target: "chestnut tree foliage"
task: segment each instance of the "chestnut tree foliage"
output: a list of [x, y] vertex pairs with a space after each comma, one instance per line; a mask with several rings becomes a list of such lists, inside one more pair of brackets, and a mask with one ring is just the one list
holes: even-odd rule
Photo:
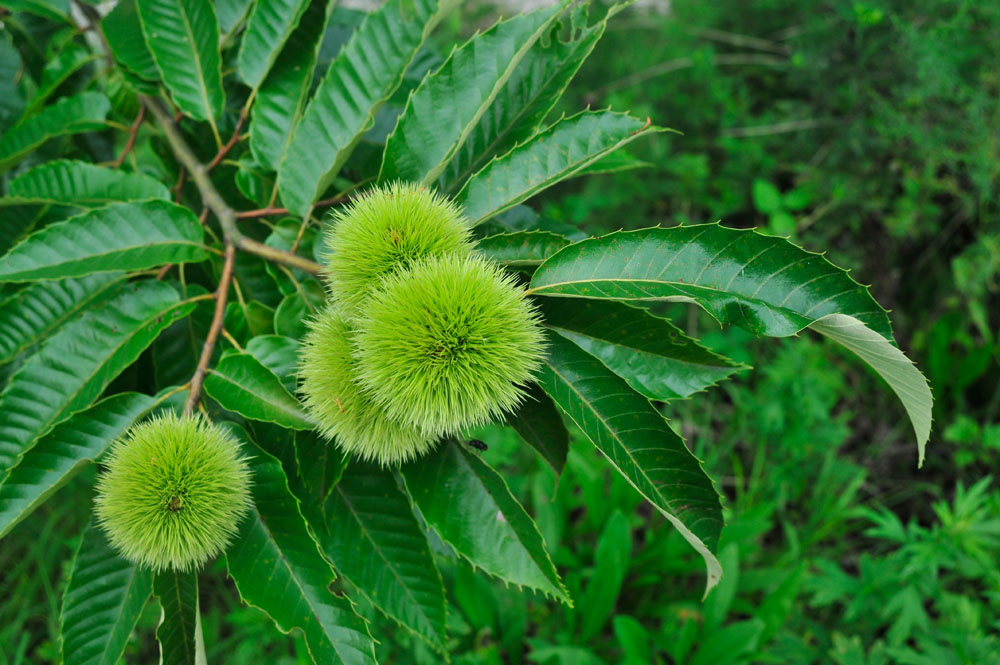
[[[707, 593], [725, 573], [716, 555], [723, 522], [721, 495], [659, 408], [662, 402], [692, 397], [744, 367], [703, 347], [655, 310], [658, 301], [686, 302], [756, 335], [785, 337], [810, 329], [839, 343], [878, 373], [898, 398], [915, 431], [919, 461], [930, 429], [931, 396], [927, 383], [894, 342], [888, 313], [844, 270], [784, 239], [714, 223], [623, 231], [593, 238], [541, 218], [531, 207], [532, 197], [560, 181], [636, 166], [620, 149], [633, 141], [656, 141], [660, 122], [608, 109], [557, 115], [552, 109], [621, 7], [601, 12], [567, 0], [498, 22], [443, 55], [433, 42], [435, 28], [455, 10], [456, 0], [390, 0], [368, 15], [335, 13], [335, 0], [121, 0], [103, 17], [90, 3], [6, 1], [0, 42], [0, 255], [0, 539], [76, 474], [102, 458], [130, 427], [166, 410], [201, 411], [234, 434], [250, 462], [252, 506], [223, 556], [242, 601], [260, 609], [283, 631], [301, 630], [315, 663], [375, 663], [374, 640], [351, 597], [362, 598], [443, 654], [447, 637], [445, 592], [434, 556], [461, 556], [486, 574], [572, 604], [536, 525], [500, 476], [463, 437], [446, 437], [421, 458], [393, 468], [351, 459], [318, 433], [298, 391], [299, 342], [326, 299], [322, 235], [328, 212], [374, 184], [413, 182], [453, 199], [473, 227], [476, 251], [518, 278], [546, 328], [545, 358], [527, 398], [505, 421], [559, 473], [566, 459], [570, 427], [578, 430], [704, 558]], [[61, 608], [62, 653], [66, 664], [116, 663], [145, 603], [158, 601], [164, 613], [157, 635], [164, 664], [201, 662], [197, 572], [154, 571], [120, 557], [99, 528], [81, 523], [82, 536]], [[441, 540], [447, 553], [431, 554]]]

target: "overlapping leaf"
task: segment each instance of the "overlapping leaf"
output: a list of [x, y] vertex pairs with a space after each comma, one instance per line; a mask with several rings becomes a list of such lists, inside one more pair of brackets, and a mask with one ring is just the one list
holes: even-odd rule
[[0, 136], [0, 173], [5, 172], [26, 155], [40, 146], [46, 141], [57, 136], [97, 130], [105, 128], [105, 120], [110, 110], [110, 103], [104, 95], [94, 91], [87, 91], [74, 96], [63, 98], [43, 109], [38, 113], [23, 120]]
[[537, 266], [557, 251], [570, 243], [568, 239], [558, 234], [547, 231], [519, 231], [519, 232], [499, 234], [486, 237], [478, 241], [477, 249], [486, 256], [501, 264], [514, 268], [523, 268]]
[[664, 130], [625, 114], [608, 111], [585, 111], [573, 116], [563, 118], [504, 155], [495, 159], [470, 178], [457, 197], [473, 224], [478, 224], [488, 218], [511, 208], [558, 182], [565, 179], [624, 145], [646, 134]]
[[[810, 326], [846, 345], [877, 370], [903, 402], [915, 430], [921, 459], [929, 432], [932, 397], [925, 379], [894, 345], [888, 316], [866, 289], [820, 255], [810, 253], [783, 239], [711, 224], [621, 232], [586, 240], [564, 248], [535, 271], [530, 291], [538, 295], [619, 300], [662, 300], [692, 302], [702, 307], [721, 322], [738, 325], [758, 335], [788, 336]], [[882, 338], [882, 343], [835, 318], [830, 326], [822, 329], [821, 322], [834, 314], [853, 318]]]
[[111, 270], [140, 270], [165, 264], [204, 260], [208, 255], [203, 246], [204, 230], [197, 218], [188, 208], [167, 201], [152, 200], [138, 203], [115, 203], [48, 226], [28, 236], [0, 259], [0, 281], [19, 281], [73, 277]]
[[295, 370], [298, 364], [298, 357], [299, 343], [295, 339], [278, 335], [261, 335], [250, 340], [246, 347], [246, 352], [253, 356], [263, 365], [272, 371], [282, 382], [285, 387], [290, 393], [294, 393], [296, 385], [296, 379]]
[[534, 589], [570, 604], [569, 597], [556, 571], [537, 526], [511, 492], [502, 477], [476, 454], [453, 441], [445, 441], [437, 450], [402, 468], [407, 489], [427, 523], [448, 543], [475, 566], [510, 583]]
[[241, 79], [252, 89], [256, 89], [264, 79], [289, 37], [298, 25], [310, 0], [260, 0], [252, 6], [243, 36], [237, 66]]
[[686, 397], [712, 386], [740, 369], [741, 365], [709, 351], [668, 321], [643, 310], [616, 301], [583, 301], [567, 299], [545, 299], [541, 304], [546, 325], [581, 347], [626, 381], [636, 391], [651, 399], [666, 400]]
[[399, 489], [391, 472], [368, 464], [352, 462], [334, 487], [325, 507], [326, 529], [321, 536], [321, 546], [340, 574], [347, 579], [388, 616], [411, 630], [439, 650], [443, 650], [445, 631], [445, 597], [440, 575], [432, 558], [426, 538], [414, 516], [408, 499]]
[[294, 396], [289, 393], [279, 378], [252, 355], [245, 353], [234, 353], [224, 357], [205, 379], [205, 391], [225, 408], [251, 419], [275, 423], [293, 429], [312, 429], [313, 424]]
[[254, 448], [251, 462], [254, 481], [252, 487], [254, 506], [252, 514], [243, 524], [235, 542], [226, 555], [229, 573], [244, 601], [266, 612], [284, 633], [298, 628], [303, 634], [314, 663], [353, 665], [375, 664], [374, 643], [364, 620], [356, 614], [350, 600], [333, 594], [328, 588], [336, 575], [310, 535], [296, 499], [291, 495], [284, 471], [276, 459], [260, 448]]
[[144, 38], [165, 84], [176, 103], [184, 113], [197, 120], [215, 121], [225, 105], [225, 95], [222, 83], [219, 43], [219, 26], [213, 3], [200, 0], [136, 0]]
[[277, 171], [292, 136], [292, 132], [305, 107], [318, 54], [333, 5], [333, 0], [310, 0], [298, 27], [293, 31], [260, 87], [252, 109], [249, 129], [251, 150], [258, 163], [271, 169]]
[[101, 530], [92, 523], [85, 530], [75, 557], [69, 582], [63, 598], [60, 639], [61, 662], [65, 665], [114, 665], [119, 662], [129, 637], [152, 591], [153, 577], [149, 570], [123, 559], [111, 547]]
[[161, 621], [157, 628], [156, 634], [160, 647], [160, 665], [204, 665], [206, 661], [201, 627], [198, 590], [198, 572], [182, 572], [174, 570], [166, 570], [155, 574], [153, 582], [153, 590], [162, 608]]
[[481, 35], [477, 35], [453, 51], [441, 68], [426, 78], [410, 96], [394, 130], [387, 140], [379, 179], [383, 181], [402, 180], [431, 184], [435, 182], [478, 125], [480, 120], [527, 53], [567, 4], [565, 0], [551, 7], [547, 7], [500, 22]]
[[32, 97], [25, 111], [26, 116], [32, 114], [46, 102], [66, 80], [80, 69], [97, 58], [97, 54], [72, 43], [46, 62], [38, 89]]
[[106, 272], [84, 277], [36, 283], [27, 286], [0, 303], [0, 363], [7, 362], [31, 345], [43, 339], [77, 313], [109, 295], [111, 287], [125, 277], [123, 273]]
[[81, 161], [67, 160], [55, 160], [35, 167], [19, 176], [10, 183], [8, 192], [9, 196], [32, 202], [74, 205], [82, 207], [100, 207], [111, 203], [150, 199], [170, 200], [169, 190], [160, 182], [146, 175], [107, 168]]
[[142, 28], [135, 0], [120, 0], [111, 11], [101, 20], [101, 27], [116, 61], [121, 65], [146, 80], [153, 81], [159, 79], [159, 72], [143, 37]]
[[454, 5], [454, 0], [390, 0], [386, 4], [368, 15], [347, 42], [331, 65], [294, 132], [280, 166], [278, 182], [283, 203], [295, 214], [304, 215], [319, 195], [328, 187], [364, 133], [370, 128], [377, 112], [401, 82], [405, 71], [428, 35], [448, 8]]
[[507, 421], [528, 444], [535, 448], [545, 461], [559, 474], [565, 465], [569, 444], [569, 435], [563, 422], [551, 399], [537, 384], [532, 384], [524, 402], [517, 412], [508, 416]]
[[105, 399], [63, 421], [39, 439], [35, 445], [22, 454], [0, 485], [0, 539], [81, 470], [101, 456], [114, 440], [123, 435], [132, 424], [160, 403], [157, 398], [137, 393], [121, 393]]
[[722, 524], [720, 498], [701, 465], [647, 399], [636, 393], [626, 383], [597, 360], [567, 340], [551, 334], [548, 349], [548, 356], [539, 377], [539, 383], [559, 407], [584, 433], [630, 483], [663, 514], [704, 559], [707, 571], [706, 593], [718, 583], [722, 572], [716, 555]]
[[182, 303], [173, 288], [160, 282], [147, 280], [128, 285], [116, 296], [97, 309], [86, 311], [62, 327], [36, 354], [31, 356], [11, 379], [0, 396], [0, 410], [5, 416], [0, 423], [0, 468], [8, 469], [16, 458], [40, 436], [69, 415], [88, 406], [120, 372], [133, 363], [164, 328], [177, 318], [188, 314], [194, 304]]

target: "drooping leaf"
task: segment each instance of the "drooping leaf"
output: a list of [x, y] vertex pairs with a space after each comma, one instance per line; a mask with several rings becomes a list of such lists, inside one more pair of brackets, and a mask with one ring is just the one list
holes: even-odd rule
[[346, 468], [348, 463], [348, 455], [343, 452], [332, 442], [312, 431], [295, 433], [295, 454], [297, 471], [303, 486], [316, 505], [322, 507]]
[[561, 119], [506, 154], [495, 159], [470, 178], [455, 200], [463, 205], [472, 224], [477, 224], [528, 199], [554, 184], [565, 179], [617, 149], [646, 134], [665, 130], [625, 114], [608, 111], [584, 111], [579, 114]]
[[339, 573], [360, 590], [380, 610], [439, 650], [443, 649], [445, 634], [445, 598], [441, 578], [431, 555], [426, 538], [414, 516], [408, 499], [399, 489], [391, 472], [373, 465], [352, 461], [331, 493], [325, 508], [326, 530], [320, 536], [321, 546]]
[[0, 412], [6, 416], [0, 423], [0, 468], [8, 469], [19, 454], [25, 450], [41, 435], [71, 414], [88, 406], [120, 372], [133, 363], [165, 327], [177, 318], [189, 314], [194, 304], [181, 303], [173, 288], [161, 282], [145, 280], [125, 286], [118, 295], [95, 309], [85, 311], [66, 324], [46, 342], [39, 352], [31, 356], [11, 379], [0, 396]]
[[508, 416], [507, 421], [517, 432], [525, 442], [532, 446], [559, 475], [565, 465], [569, 444], [569, 435], [557, 410], [551, 399], [536, 383], [529, 387], [525, 401], [517, 412]]
[[[844, 326], [839, 319], [822, 331], [872, 364], [902, 400], [914, 427], [921, 458], [929, 432], [932, 398], [925, 380], [913, 366], [904, 370], [895, 349], [889, 318], [868, 291], [822, 256], [805, 251], [786, 240], [749, 231], [730, 229], [714, 224], [615, 233], [569, 245], [541, 265], [532, 277], [531, 292], [539, 295], [619, 300], [663, 300], [689, 302], [699, 305], [722, 323], [736, 324], [758, 335], [789, 336], [807, 327], [815, 329], [824, 318], [833, 315], [852, 317], [885, 340], [881, 343], [848, 325], [840, 336], [836, 331]], [[858, 343], [850, 344], [847, 339], [858, 337]]]
[[303, 216], [318, 197], [330, 184], [360, 139], [371, 126], [378, 111], [399, 85], [407, 68], [428, 35], [448, 9], [455, 4], [453, 0], [391, 0], [368, 15], [347, 42], [331, 65], [295, 130], [281, 163], [278, 180], [281, 198], [286, 207], [296, 215]]
[[82, 207], [100, 207], [111, 203], [149, 199], [161, 199], [167, 201], [171, 198], [167, 187], [151, 177], [138, 173], [130, 173], [75, 160], [55, 160], [35, 167], [10, 182], [8, 195], [32, 202], [74, 205]]
[[85, 91], [75, 96], [65, 97], [46, 107], [36, 114], [24, 119], [0, 136], [0, 174], [6, 171], [46, 141], [57, 136], [99, 130], [105, 127], [105, 120], [110, 110], [110, 102], [103, 94], [92, 91]]
[[379, 181], [401, 180], [431, 184], [435, 182], [471, 134], [526, 54], [567, 5], [563, 0], [555, 5], [499, 22], [483, 34], [476, 35], [454, 50], [438, 70], [426, 78], [410, 96], [393, 132], [387, 138]]
[[294, 393], [297, 384], [295, 372], [298, 362], [299, 342], [295, 339], [278, 335], [261, 335], [250, 340], [246, 347], [246, 352], [253, 356], [263, 365], [272, 371], [282, 382], [285, 387], [290, 393]]
[[312, 429], [313, 424], [295, 397], [290, 394], [276, 375], [249, 353], [234, 353], [224, 357], [206, 378], [204, 383], [205, 391], [225, 408], [251, 419], [275, 423], [293, 429]]
[[244, 602], [263, 610], [284, 633], [297, 628], [303, 632], [313, 662], [335, 665], [375, 665], [374, 643], [364, 620], [356, 614], [350, 601], [331, 592], [328, 587], [336, 575], [310, 535], [296, 499], [290, 492], [284, 471], [276, 459], [259, 447], [254, 447], [251, 465], [254, 481], [252, 485], [254, 508], [226, 555], [228, 569]]
[[632, 538], [627, 518], [621, 511], [616, 509], [606, 523], [599, 537], [595, 548], [593, 573], [587, 584], [580, 605], [580, 639], [587, 644], [596, 637], [604, 625], [613, 614], [628, 569], [632, 551]]
[[65, 665], [114, 665], [119, 662], [129, 637], [152, 591], [153, 575], [149, 570], [121, 558], [108, 542], [101, 530], [91, 522], [86, 528], [75, 556], [69, 582], [63, 598], [60, 639], [61, 662]]
[[556, 571], [537, 526], [511, 492], [502, 477], [476, 454], [452, 440], [441, 443], [437, 450], [401, 468], [407, 489], [427, 523], [448, 543], [475, 566], [509, 583], [536, 590], [570, 604], [569, 596]]
[[616, 468], [682, 535], [704, 559], [707, 571], [706, 593], [718, 583], [722, 573], [716, 554], [722, 525], [720, 498], [700, 464], [647, 399], [636, 393], [620, 378], [571, 342], [556, 335], [550, 335], [547, 358], [539, 377], [539, 383], [559, 407], [583, 432]]
[[89, 63], [97, 59], [98, 55], [76, 45], [69, 45], [46, 62], [38, 88], [32, 97], [25, 111], [26, 116], [32, 114], [43, 105], [70, 76]]
[[5, 363], [30, 346], [46, 337], [77, 313], [109, 295], [111, 287], [124, 278], [124, 273], [106, 272], [79, 278], [36, 283], [27, 286], [9, 298], [0, 303], [0, 363]]
[[121, 65], [145, 80], [156, 81], [159, 77], [159, 72], [143, 37], [142, 28], [135, 0], [120, 0], [111, 11], [101, 20], [101, 27], [116, 61]]
[[626, 381], [634, 390], [651, 399], [663, 401], [686, 397], [705, 389], [726, 378], [743, 367], [706, 349], [671, 323], [644, 310], [616, 301], [581, 301], [573, 299], [544, 299], [541, 305], [546, 325], [581, 347]]
[[176, 104], [187, 115], [197, 120], [212, 121], [220, 114], [225, 104], [225, 94], [222, 86], [219, 25], [213, 3], [200, 0], [136, 0], [144, 38], [165, 84]]
[[497, 262], [512, 268], [532, 267], [539, 265], [546, 259], [560, 249], [571, 243], [568, 239], [560, 235], [547, 231], [520, 231], [489, 236], [479, 240], [477, 249], [485, 255]]
[[188, 208], [167, 201], [151, 200], [137, 203], [115, 203], [48, 226], [30, 235], [0, 259], [0, 281], [21, 281], [83, 276], [91, 273], [114, 270], [141, 270], [165, 264], [205, 260], [208, 255], [204, 247], [204, 230], [197, 218]]
[[205, 665], [206, 662], [200, 616], [197, 572], [182, 572], [174, 570], [166, 570], [155, 574], [153, 582], [153, 590], [162, 608], [161, 620], [157, 628], [156, 634], [160, 647], [160, 665]]
[[478, 171], [495, 156], [503, 154], [535, 133], [603, 34], [608, 20], [621, 6], [615, 6], [594, 26], [586, 26], [585, 11], [582, 16], [573, 11], [569, 40], [564, 41], [559, 38], [557, 25], [548, 39], [540, 39], [533, 45], [441, 176], [438, 186], [445, 192], [457, 192], [472, 174]]
[[293, 130], [305, 107], [318, 54], [334, 2], [330, 0], [311, 0], [298, 26], [291, 34], [260, 87], [252, 108], [249, 128], [251, 149], [257, 162], [277, 172], [283, 156], [291, 140]]
[[252, 89], [256, 89], [264, 79], [289, 37], [298, 25], [310, 0], [258, 0], [251, 9], [243, 36], [237, 66], [241, 79]]
[[56, 426], [20, 457], [0, 485], [0, 539], [81, 470], [98, 459], [115, 439], [123, 435], [133, 422], [145, 415], [159, 403], [157, 398], [137, 393], [121, 393], [107, 398], [76, 414]]

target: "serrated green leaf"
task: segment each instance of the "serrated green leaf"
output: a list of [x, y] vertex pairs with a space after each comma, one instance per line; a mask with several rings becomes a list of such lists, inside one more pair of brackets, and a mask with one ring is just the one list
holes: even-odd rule
[[336, 445], [314, 432], [295, 432], [295, 455], [297, 472], [302, 482], [303, 487], [316, 505], [323, 507], [326, 500], [341, 477], [348, 464], [348, 455], [340, 450]]
[[205, 379], [204, 385], [205, 391], [225, 408], [251, 419], [275, 423], [284, 427], [303, 430], [313, 428], [313, 424], [295, 397], [291, 395], [274, 373], [248, 353], [234, 353], [224, 357]]
[[169, 263], [195, 262], [205, 260], [208, 255], [204, 247], [204, 230], [197, 218], [188, 208], [167, 201], [152, 200], [138, 203], [115, 203], [48, 226], [28, 236], [0, 259], [0, 281], [21, 281], [83, 276], [91, 273], [114, 270], [141, 270]]
[[895, 349], [889, 318], [868, 291], [821, 255], [810, 253], [781, 238], [709, 224], [614, 233], [567, 246], [539, 267], [532, 278], [530, 292], [538, 295], [619, 300], [691, 302], [700, 306], [722, 323], [735, 324], [759, 335], [789, 336], [809, 327], [817, 330], [818, 322], [833, 314], [854, 318], [886, 341], [880, 348], [871, 337], [846, 324], [843, 336], [836, 331], [843, 326], [839, 321], [820, 331], [846, 346], [874, 366], [902, 401], [913, 425], [921, 458], [929, 432], [932, 396], [924, 378], [914, 367], [904, 370]]
[[556, 571], [537, 526], [510, 491], [502, 477], [476, 454], [451, 439], [440, 444], [437, 450], [401, 468], [408, 491], [427, 523], [448, 543], [475, 566], [507, 582], [537, 590], [572, 605], [567, 592]]
[[200, 616], [197, 572], [181, 572], [173, 570], [167, 570], [154, 575], [153, 590], [161, 606], [161, 619], [156, 631], [156, 636], [160, 646], [160, 665], [205, 665], [205, 651], [201, 626]]
[[0, 539], [81, 470], [98, 459], [115, 439], [123, 435], [133, 423], [147, 413], [159, 403], [156, 398], [138, 393], [121, 393], [107, 398], [76, 414], [56, 426], [20, 457], [0, 485]]
[[72, 75], [85, 65], [97, 59], [98, 55], [78, 46], [71, 44], [46, 62], [38, 88], [32, 97], [25, 111], [25, 115], [30, 115], [43, 105], [56, 90], [61, 85]]
[[299, 25], [291, 35], [259, 89], [251, 113], [249, 130], [251, 150], [257, 163], [277, 172], [283, 156], [291, 140], [293, 130], [301, 116], [306, 104], [319, 51], [334, 3], [332, 0], [311, 0]]
[[197, 120], [214, 122], [225, 106], [225, 94], [222, 86], [219, 25], [213, 3], [200, 0], [136, 0], [144, 38], [165, 84], [176, 104], [187, 115]]
[[743, 367], [737, 363], [708, 350], [671, 323], [644, 310], [616, 301], [583, 301], [567, 299], [543, 299], [541, 306], [546, 325], [584, 349], [625, 380], [634, 390], [651, 399], [663, 401], [690, 396], [723, 380]]
[[114, 551], [101, 530], [91, 522], [86, 528], [75, 556], [69, 582], [62, 602], [60, 642], [61, 663], [65, 665], [114, 665], [119, 662], [129, 637], [152, 591], [153, 577], [149, 570], [123, 559]]
[[569, 40], [563, 42], [559, 37], [559, 26], [554, 27], [548, 38], [539, 39], [530, 49], [439, 179], [439, 188], [447, 192], [457, 192], [469, 177], [496, 156], [506, 152], [535, 133], [603, 34], [609, 18], [618, 11], [614, 7], [602, 20], [592, 26], [576, 25], [574, 19]]
[[285, 474], [278, 460], [259, 447], [254, 447], [250, 463], [254, 480], [252, 487], [254, 508], [226, 555], [228, 569], [244, 602], [261, 609], [286, 633], [298, 628], [304, 635], [313, 663], [350, 665], [375, 664], [374, 642], [363, 619], [356, 614], [350, 601], [331, 592], [328, 587], [336, 576], [309, 533], [295, 497], [291, 494]]
[[46, 337], [78, 312], [107, 297], [112, 286], [124, 278], [124, 273], [108, 273], [96, 274], [81, 278], [37, 283], [29, 285], [0, 303], [0, 364], [10, 361], [17, 354]]
[[168, 285], [150, 279], [130, 284], [98, 309], [85, 311], [66, 324], [46, 342], [39, 352], [31, 356], [11, 379], [0, 396], [0, 412], [6, 416], [0, 424], [0, 468], [9, 469], [13, 461], [39, 437], [60, 421], [91, 404], [117, 375], [134, 361], [172, 321], [191, 312], [193, 304], [180, 302], [177, 293]]
[[321, 193], [329, 186], [360, 139], [371, 126], [378, 111], [401, 83], [404, 73], [429, 33], [453, 4], [453, 0], [392, 0], [366, 16], [332, 63], [296, 128], [280, 165], [278, 181], [282, 202], [294, 214], [304, 216]]
[[237, 62], [238, 71], [242, 80], [252, 89], [256, 89], [268, 73], [289, 37], [298, 25], [309, 3], [309, 0], [259, 0], [252, 7], [244, 32]]
[[568, 239], [560, 235], [546, 231], [520, 231], [489, 236], [479, 240], [477, 249], [486, 256], [499, 263], [513, 268], [530, 267], [539, 265], [558, 250], [571, 243]]
[[65, 97], [46, 107], [36, 114], [24, 119], [0, 136], [0, 173], [7, 171], [24, 157], [50, 139], [59, 136], [103, 129], [107, 115], [110, 110], [110, 103], [104, 95], [94, 91], [86, 91], [75, 96]]
[[465, 207], [466, 214], [474, 225], [521, 203], [556, 183], [569, 177], [617, 149], [644, 135], [665, 130], [651, 126], [645, 121], [624, 114], [607, 111], [584, 111], [579, 114], [561, 119], [504, 155], [495, 159], [470, 178], [455, 200]]
[[385, 614], [439, 650], [443, 650], [445, 635], [445, 598], [441, 578], [430, 552], [426, 538], [414, 516], [408, 498], [398, 487], [391, 471], [353, 460], [335, 486], [325, 506], [326, 528], [320, 535], [321, 547], [340, 574], [348, 580]]
[[574, 177], [590, 175], [598, 175], [607, 174], [652, 167], [652, 163], [641, 160], [623, 150], [616, 150], [575, 173]]
[[116, 61], [121, 65], [145, 80], [154, 81], [159, 80], [159, 72], [143, 37], [142, 28], [135, 0], [120, 0], [111, 12], [104, 17], [101, 22], [102, 29]]
[[616, 468], [682, 535], [704, 559], [707, 571], [706, 593], [718, 583], [722, 573], [716, 554], [723, 521], [719, 496], [701, 465], [648, 400], [635, 392], [620, 378], [571, 342], [551, 334], [548, 349], [548, 356], [539, 375], [539, 384], [558, 406], [583, 432]]
[[279, 378], [290, 393], [294, 393], [297, 382], [295, 369], [298, 365], [299, 342], [295, 339], [278, 335], [261, 335], [251, 339], [246, 348], [246, 352], [253, 356], [263, 365], [269, 369]]
[[557, 410], [551, 399], [537, 384], [532, 384], [528, 389], [527, 397], [517, 412], [508, 416], [507, 421], [526, 443], [532, 446], [553, 469], [557, 475], [561, 473], [565, 465], [569, 444], [569, 435]]
[[306, 321], [321, 310], [324, 296], [322, 288], [313, 290], [305, 289], [301, 292], [291, 293], [283, 299], [275, 311], [274, 320], [275, 333], [295, 339], [300, 339], [305, 335], [307, 330]]
[[74, 160], [55, 160], [35, 167], [20, 175], [10, 183], [8, 192], [9, 196], [32, 202], [74, 205], [82, 207], [100, 207], [111, 203], [150, 199], [170, 200], [170, 193], [166, 186], [151, 177], [138, 173], [131, 173]]
[[401, 180], [431, 184], [435, 182], [476, 128], [484, 115], [526, 54], [566, 6], [567, 2], [563, 0], [555, 5], [499, 22], [483, 34], [476, 35], [454, 50], [442, 66], [422, 82], [411, 94], [394, 130], [387, 139], [379, 181]]

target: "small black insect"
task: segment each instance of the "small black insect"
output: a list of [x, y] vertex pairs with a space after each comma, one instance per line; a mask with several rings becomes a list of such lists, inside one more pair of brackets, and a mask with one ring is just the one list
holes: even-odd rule
[[488, 450], [487, 444], [480, 440], [468, 440], [467, 444], [471, 447], [476, 449], [480, 451], [484, 451]]

